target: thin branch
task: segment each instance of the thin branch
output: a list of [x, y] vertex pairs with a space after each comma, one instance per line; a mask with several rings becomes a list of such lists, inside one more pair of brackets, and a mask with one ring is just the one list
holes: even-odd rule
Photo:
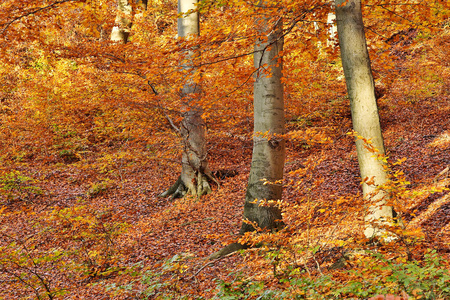
[[383, 5], [379, 5], [381, 8], [389, 12], [402, 19], [406, 20], [406, 21], [411, 23], [419, 27], [423, 25], [416, 23], [409, 19], [404, 17], [403, 16], [399, 14], [394, 11], [387, 8]]
[[197, 276], [201, 271], [207, 267], [207, 266], [212, 265], [219, 261], [223, 259], [231, 256], [237, 253], [238, 252], [233, 252], [218, 258], [214, 260], [207, 263], [201, 267], [200, 268], [199, 270], [187, 279], [190, 280]]
[[179, 128], [175, 125], [173, 121], [170, 117], [165, 111], [165, 110], [162, 106], [159, 99], [159, 94], [153, 84], [148, 80], [146, 76], [138, 72], [131, 72], [123, 71], [119, 73], [125, 74], [134, 75], [139, 77], [147, 81], [147, 83], [156, 97], [156, 102], [157, 100], [158, 105], [154, 106], [160, 109], [171, 126], [177, 133], [177, 134], [181, 135], [181, 132]]
[[9, 271], [5, 269], [4, 268], [3, 272], [10, 275], [11, 276], [15, 278], [20, 282], [27, 287], [31, 288], [34, 292], [36, 294], [36, 298], [39, 300], [41, 299], [38, 289], [25, 280], [19, 275], [16, 274], [16, 273]]
[[0, 34], [4, 34], [8, 27], [17, 21], [28, 16], [33, 15], [40, 12], [51, 8], [60, 4], [62, 4], [66, 2], [78, 2], [81, 0], [60, 0], [62, 1], [57, 1], [53, 3], [43, 7], [35, 8], [25, 13], [24, 14], [14, 18], [10, 21], [0, 25], [4, 26], [4, 27]]
[[160, 108], [163, 113], [165, 117], [168, 121], [173, 129], [180, 135], [181, 135], [181, 132], [179, 128], [174, 124], [172, 119], [167, 114], [164, 109], [163, 109], [158, 96], [159, 96], [159, 94], [156, 90], [154, 86], [151, 84], [149, 80], [147, 80], [147, 83], [151, 88], [156, 97], [157, 102], [158, 104], [158, 108]]

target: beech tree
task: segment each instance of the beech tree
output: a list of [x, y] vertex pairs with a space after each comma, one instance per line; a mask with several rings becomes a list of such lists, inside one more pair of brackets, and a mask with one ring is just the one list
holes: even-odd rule
[[391, 220], [393, 216], [392, 207], [385, 205], [387, 194], [378, 188], [387, 182], [387, 174], [382, 162], [377, 156], [366, 148], [364, 140], [370, 140], [373, 146], [378, 150], [379, 154], [385, 154], [384, 146], [375, 94], [371, 65], [366, 43], [360, 0], [336, 0], [336, 10], [337, 28], [343, 66], [351, 108], [353, 128], [361, 138], [356, 139], [357, 154], [362, 181], [363, 194], [368, 203], [368, 212], [365, 218], [367, 225], [365, 232], [366, 237], [372, 237], [380, 232], [374, 224], [378, 221], [382, 222]]
[[[163, 197], [172, 195], [173, 198], [183, 196], [187, 193], [198, 197], [211, 192], [211, 188], [208, 179], [215, 181], [208, 167], [206, 144], [206, 124], [202, 117], [203, 109], [199, 102], [201, 94], [201, 88], [198, 82], [194, 80], [192, 75], [196, 72], [195, 64], [199, 61], [200, 55], [199, 49], [189, 49], [184, 52], [181, 67], [185, 73], [185, 82], [180, 92], [180, 96], [182, 100], [182, 105], [181, 110], [183, 119], [179, 131], [181, 135], [183, 144], [182, 163], [182, 167], [181, 174], [175, 183], [166, 191], [159, 195]], [[180, 15], [178, 19], [178, 37], [186, 39], [199, 35], [199, 14], [196, 10], [197, 0], [178, 0], [178, 12]]]
[[132, 8], [131, 3], [127, 0], [117, 0], [117, 10], [118, 12], [115, 21], [115, 25], [112, 30], [111, 35], [111, 41], [118, 42], [127, 43], [131, 28], [132, 24]]
[[[160, 197], [166, 197], [172, 195], [173, 198], [182, 197], [187, 193], [199, 197], [212, 191], [208, 180], [215, 181], [208, 167], [206, 145], [206, 124], [202, 117], [203, 111], [202, 106], [198, 103], [201, 95], [201, 89], [199, 83], [194, 80], [196, 71], [195, 64], [199, 62], [200, 52], [198, 48], [194, 47], [183, 52], [182, 57], [181, 69], [186, 75], [184, 78], [185, 82], [180, 92], [182, 103], [181, 111], [183, 119], [179, 129], [174, 126], [181, 136], [183, 145], [182, 162], [182, 167], [181, 174], [173, 185], [164, 192], [160, 194]], [[185, 0], [180, 0], [178, 3], [178, 12], [180, 15], [178, 19], [178, 38], [183, 39], [188, 39], [199, 35], [199, 13], [196, 11], [197, 1]], [[118, 14], [116, 18], [116, 24], [111, 33], [111, 40], [127, 43], [132, 23], [133, 14], [132, 9], [131, 0], [118, 0]], [[145, 10], [148, 1], [144, 0], [140, 3]]]
[[[132, 0], [117, 0], [117, 14], [114, 27], [111, 32], [111, 41], [116, 42], [121, 42], [125, 44], [128, 42], [128, 38], [130, 35], [131, 28], [133, 24], [133, 15], [137, 12], [133, 11], [133, 7], [131, 2]], [[144, 10], [148, 9], [147, 8], [147, 0], [139, 0], [135, 2]]]
[[282, 28], [283, 24], [280, 16], [272, 26], [273, 17], [265, 17], [258, 20], [261, 26], [260, 33], [263, 37], [257, 40], [255, 44], [254, 66], [258, 69], [254, 85], [254, 125], [253, 148], [251, 167], [244, 208], [244, 220], [239, 234], [255, 230], [255, 227], [268, 230], [277, 229], [282, 226], [282, 218], [280, 209], [272, 204], [260, 205], [265, 200], [280, 200], [282, 195], [282, 184], [285, 155], [285, 141], [283, 136], [285, 132], [284, 104], [282, 79], [282, 61], [280, 56], [283, 46]]
[[[282, 183], [285, 158], [285, 126], [284, 103], [282, 77], [282, 59], [281, 55], [284, 41], [283, 36], [283, 21], [281, 17], [274, 17], [270, 15], [266, 15], [262, 12], [256, 22], [257, 30], [260, 37], [256, 40], [254, 48], [254, 65], [256, 71], [253, 100], [254, 110], [253, 150], [250, 174], [245, 199], [242, 225], [239, 234], [243, 234], [260, 229], [268, 231], [281, 229], [284, 225], [282, 219], [281, 209], [276, 205], [276, 201], [281, 199], [283, 187]], [[220, 257], [240, 249], [247, 248], [245, 244], [233, 243], [212, 255], [211, 259]], [[260, 9], [264, 9], [264, 1], [258, 4]]]

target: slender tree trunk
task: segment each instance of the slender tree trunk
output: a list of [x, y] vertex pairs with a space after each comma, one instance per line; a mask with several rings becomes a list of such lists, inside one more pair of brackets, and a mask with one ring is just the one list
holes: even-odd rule
[[335, 35], [337, 30], [335, 22], [336, 18], [335, 13], [331, 12], [332, 13], [328, 13], [327, 18], [327, 23], [330, 27], [328, 30], [328, 35], [327, 46], [332, 46], [333, 48], [336, 43], [336, 39], [337, 40]]
[[[378, 149], [380, 154], [384, 154], [384, 146], [375, 94], [374, 85], [369, 56], [366, 44], [360, 0], [336, 0], [336, 9], [337, 27], [342, 61], [348, 93], [350, 99], [353, 128], [363, 138], [371, 140], [374, 147]], [[373, 184], [362, 183], [363, 193], [368, 202], [368, 212], [365, 219], [367, 224], [364, 234], [369, 238], [380, 233], [375, 224], [377, 222], [383, 223], [392, 219], [393, 215], [392, 207], [385, 205], [387, 194], [376, 188], [387, 182], [387, 174], [382, 162], [372, 153], [365, 148], [364, 143], [361, 139], [356, 139], [356, 145], [361, 177], [375, 180]]]
[[[112, 30], [111, 35], [111, 41], [117, 42], [121, 42], [125, 45], [128, 41], [133, 21], [133, 9], [131, 3], [132, 0], [117, 0], [117, 7], [118, 13], [115, 20], [115, 25]], [[140, 6], [142, 10], [147, 10], [147, 4], [148, 0], [137, 0], [136, 3]]]
[[115, 20], [115, 25], [112, 30], [111, 35], [111, 41], [118, 42], [127, 43], [130, 32], [132, 25], [132, 7], [130, 1], [132, 0], [117, 0], [117, 8], [118, 12], [117, 16]]
[[[271, 231], [281, 229], [283, 226], [281, 210], [278, 206], [271, 204], [260, 205], [263, 201], [280, 200], [282, 196], [282, 184], [285, 155], [285, 124], [282, 76], [282, 60], [280, 56], [283, 46], [283, 39], [282, 32], [283, 28], [282, 19], [278, 18], [274, 25], [272, 17], [262, 17], [257, 20], [260, 36], [264, 37], [256, 41], [255, 46], [254, 65], [258, 69], [254, 86], [254, 126], [253, 149], [251, 167], [244, 207], [243, 222], [239, 234], [242, 235], [246, 232], [254, 231], [258, 229]], [[210, 259], [218, 258], [248, 246], [238, 243], [234, 243], [209, 256]]]
[[[183, 196], [187, 193], [198, 197], [211, 192], [211, 188], [208, 179], [215, 181], [208, 167], [206, 145], [206, 124], [202, 117], [203, 109], [198, 103], [201, 92], [200, 86], [191, 80], [187, 79], [181, 91], [182, 105], [182, 112], [183, 118], [180, 130], [183, 142], [182, 167], [181, 175], [174, 185], [159, 196], [164, 197], [171, 195], [174, 198]], [[197, 12], [193, 12], [182, 16], [178, 19], [178, 34], [179, 38], [188, 38], [191, 36], [199, 35], [199, 17]], [[199, 62], [200, 53], [198, 49], [190, 49], [185, 52], [182, 67], [188, 73], [187, 77], [196, 71], [195, 64]], [[178, 13], [185, 13], [196, 9], [197, 0], [178, 0]]]

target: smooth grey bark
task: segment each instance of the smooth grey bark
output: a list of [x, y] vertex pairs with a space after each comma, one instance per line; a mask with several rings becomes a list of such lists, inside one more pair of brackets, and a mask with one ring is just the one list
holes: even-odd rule
[[[116, 42], [121, 42], [125, 45], [128, 41], [132, 25], [133, 13], [131, 2], [133, 0], [117, 0], [117, 7], [118, 13], [115, 20], [115, 25], [112, 30], [111, 35], [111, 41]], [[147, 0], [138, 0], [137, 4], [141, 6], [143, 10], [147, 9]]]
[[[255, 44], [254, 66], [258, 69], [254, 86], [254, 126], [253, 149], [251, 167], [244, 207], [244, 220], [239, 234], [255, 230], [254, 225], [261, 229], [270, 230], [278, 229], [283, 226], [280, 208], [274, 205], [260, 205], [263, 200], [280, 200], [282, 196], [282, 184], [285, 155], [285, 124], [282, 76], [282, 59], [279, 55], [283, 48], [282, 25], [282, 19], [278, 18], [274, 27], [270, 26], [271, 18], [266, 17], [259, 20], [261, 26], [260, 35], [267, 35], [267, 40], [258, 40]], [[266, 185], [265, 181], [271, 182]]]
[[[176, 183], [159, 196], [163, 197], [172, 195], [173, 198], [183, 196], [187, 193], [198, 197], [211, 192], [211, 188], [208, 179], [217, 183], [208, 167], [206, 144], [206, 124], [202, 117], [203, 109], [198, 103], [201, 92], [200, 86], [188, 78], [180, 92], [182, 100], [182, 113], [183, 119], [181, 123], [180, 133], [183, 141], [182, 168], [181, 174]], [[178, 13], [184, 13], [178, 20], [178, 38], [187, 38], [199, 35], [199, 14], [195, 11], [198, 0], [178, 0]], [[195, 66], [199, 59], [201, 52], [197, 49], [190, 49], [185, 52], [182, 67], [189, 75], [196, 71]], [[194, 12], [187, 14], [190, 10]]]
[[[337, 28], [342, 61], [351, 108], [353, 128], [363, 138], [371, 140], [373, 145], [381, 155], [385, 153], [384, 146], [375, 94], [374, 84], [364, 30], [360, 0], [335, 0]], [[393, 219], [393, 208], [385, 205], [388, 195], [377, 188], [387, 182], [387, 174], [382, 162], [371, 152], [367, 150], [362, 139], [356, 139], [357, 153], [361, 178], [375, 179], [373, 184], [362, 183], [363, 194], [368, 203], [368, 212], [365, 218], [366, 222], [365, 236], [369, 238], [384, 233], [378, 227]]]
[[327, 46], [331, 46], [334, 47], [336, 40], [336, 34], [337, 30], [335, 22], [336, 18], [335, 13], [331, 12], [332, 13], [328, 13], [327, 18], [327, 24], [330, 26], [328, 30], [328, 35]]
[[128, 42], [128, 39], [132, 25], [132, 7], [129, 1], [132, 0], [117, 0], [117, 7], [118, 13], [115, 20], [115, 25], [112, 30], [111, 35], [111, 41], [116, 42], [121, 42], [124, 44]]
[[[253, 149], [251, 167], [244, 206], [243, 221], [239, 234], [242, 235], [247, 232], [258, 230], [272, 231], [280, 229], [284, 226], [281, 210], [278, 206], [266, 202], [272, 200], [281, 200], [283, 187], [282, 183], [285, 158], [285, 127], [284, 104], [282, 77], [282, 59], [279, 55], [283, 48], [283, 37], [282, 33], [283, 27], [282, 18], [277, 19], [274, 26], [272, 17], [262, 17], [257, 20], [257, 25], [260, 36], [264, 37], [255, 42], [254, 66], [257, 70], [254, 86], [254, 126]], [[232, 243], [209, 257], [209, 259], [216, 259], [238, 250], [248, 248], [248, 244]]]

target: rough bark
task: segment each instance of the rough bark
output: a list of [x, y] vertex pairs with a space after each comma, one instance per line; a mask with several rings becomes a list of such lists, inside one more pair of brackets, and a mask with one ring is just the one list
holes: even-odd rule
[[[360, 0], [336, 0], [336, 14], [338, 35], [342, 61], [351, 107], [353, 129], [361, 136], [366, 139], [370, 139], [381, 155], [385, 153], [384, 146], [375, 94], [374, 84], [364, 31]], [[387, 194], [377, 188], [387, 182], [387, 174], [382, 162], [366, 149], [362, 140], [357, 138], [356, 145], [361, 178], [374, 178], [374, 184], [362, 183], [363, 194], [368, 203], [368, 212], [365, 219], [367, 223], [364, 234], [369, 238], [381, 234], [376, 222], [384, 223], [388, 220], [392, 220], [393, 214], [392, 207], [386, 205]]]
[[[267, 39], [262, 38], [256, 41], [255, 46], [254, 65], [258, 69], [254, 86], [254, 126], [253, 149], [250, 174], [244, 206], [243, 221], [239, 235], [259, 229], [270, 231], [281, 229], [284, 225], [280, 208], [274, 204], [260, 205], [263, 201], [280, 200], [282, 196], [282, 184], [285, 155], [285, 124], [282, 76], [282, 59], [279, 54], [283, 49], [282, 25], [282, 18], [275, 21], [269, 17], [261, 17], [257, 22], [261, 37], [266, 35]], [[216, 259], [238, 250], [248, 248], [246, 244], [233, 243], [211, 255], [208, 259]]]
[[[182, 100], [182, 111], [183, 119], [181, 125], [180, 131], [183, 143], [182, 164], [181, 174], [178, 181], [160, 196], [164, 197], [172, 195], [173, 198], [183, 196], [187, 193], [198, 197], [211, 192], [209, 181], [217, 182], [213, 177], [208, 167], [206, 144], [206, 124], [202, 117], [203, 109], [198, 103], [201, 92], [200, 86], [188, 78], [180, 92]], [[189, 14], [181, 16], [178, 20], [178, 34], [179, 38], [188, 38], [191, 36], [199, 35], [199, 17], [196, 11]], [[183, 55], [184, 57], [182, 67], [186, 72], [187, 78], [194, 72], [196, 72], [195, 64], [198, 62], [200, 55], [199, 49], [189, 49]], [[178, 0], [178, 13], [187, 13], [188, 11], [196, 9], [197, 0]]]

